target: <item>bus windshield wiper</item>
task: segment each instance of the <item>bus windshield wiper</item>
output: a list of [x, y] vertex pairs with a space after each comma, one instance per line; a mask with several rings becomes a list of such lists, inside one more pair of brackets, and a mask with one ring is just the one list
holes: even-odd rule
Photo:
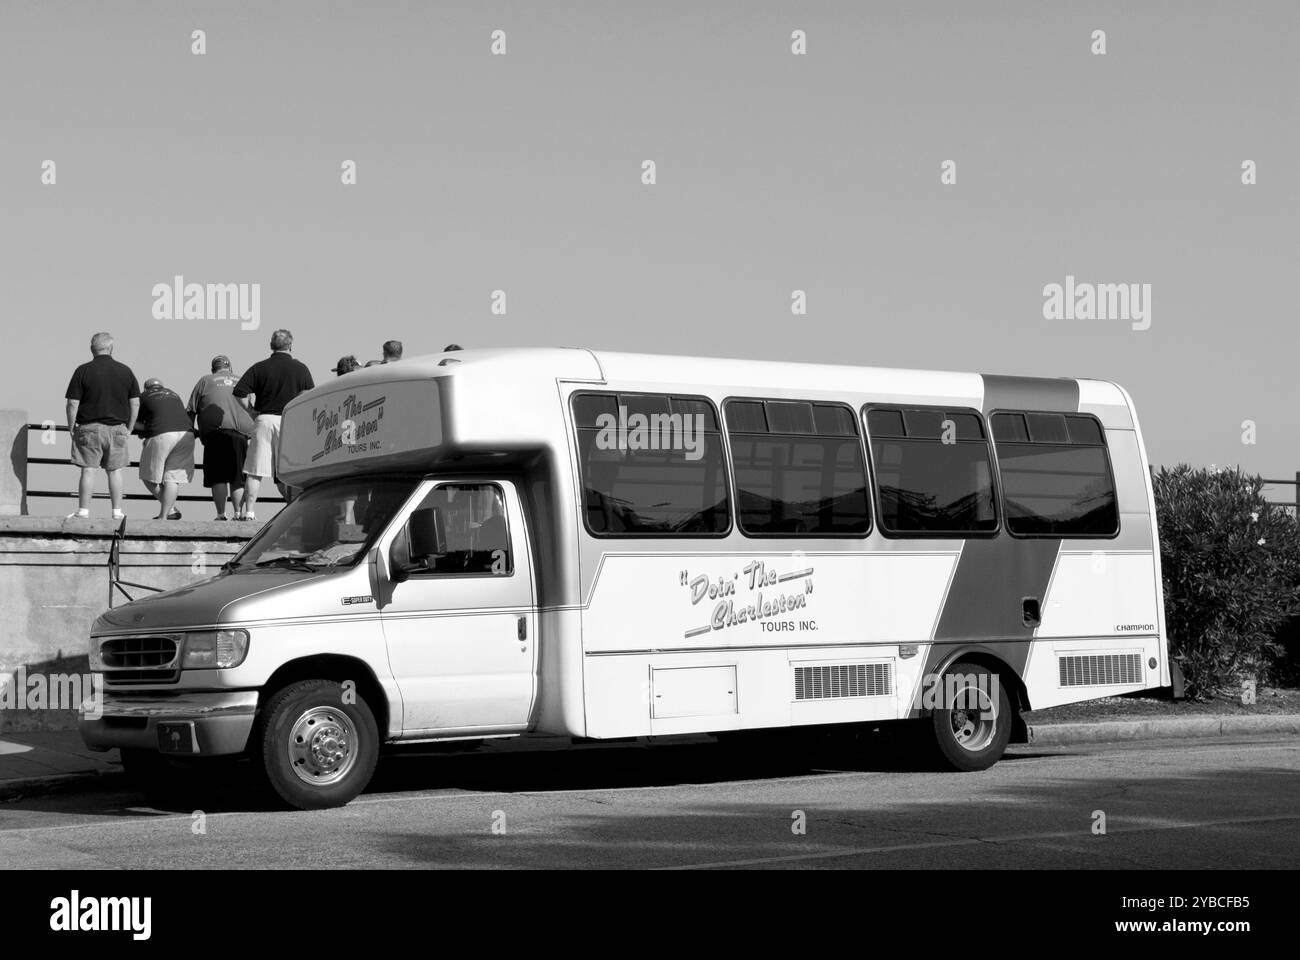
[[254, 567], [282, 566], [300, 569], [310, 572], [317, 572], [319, 568], [308, 562], [306, 556], [290, 555], [285, 555], [254, 563]]

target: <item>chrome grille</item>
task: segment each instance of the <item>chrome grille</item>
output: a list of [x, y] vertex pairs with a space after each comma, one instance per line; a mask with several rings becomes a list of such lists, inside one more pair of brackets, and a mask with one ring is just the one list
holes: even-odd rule
[[1143, 682], [1142, 653], [1118, 654], [1058, 656], [1059, 687], [1139, 684]]
[[170, 665], [175, 660], [177, 653], [177, 644], [175, 638], [164, 636], [152, 636], [148, 637], [133, 637], [111, 638], [103, 640], [100, 647], [101, 659], [106, 667], [115, 669], [144, 668], [156, 668]]
[[794, 667], [795, 700], [832, 699], [879, 696], [892, 694], [892, 669], [889, 663], [860, 663], [856, 664], [834, 664]]
[[179, 678], [178, 639], [172, 636], [142, 636], [138, 637], [115, 637], [102, 640], [100, 644], [100, 656], [104, 669], [104, 681], [107, 685], [175, 683]]

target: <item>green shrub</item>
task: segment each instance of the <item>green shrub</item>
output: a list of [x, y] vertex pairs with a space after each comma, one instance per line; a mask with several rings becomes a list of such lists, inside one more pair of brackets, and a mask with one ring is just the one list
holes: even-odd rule
[[1261, 478], [1242, 474], [1239, 469], [1209, 470], [1180, 465], [1171, 470], [1163, 467], [1153, 479], [1161, 550], [1166, 618], [1172, 655], [1183, 671], [1189, 697], [1200, 699], [1245, 676], [1265, 675], [1282, 650], [1274, 641], [1283, 625], [1300, 611], [1300, 530], [1294, 517], [1264, 501]]

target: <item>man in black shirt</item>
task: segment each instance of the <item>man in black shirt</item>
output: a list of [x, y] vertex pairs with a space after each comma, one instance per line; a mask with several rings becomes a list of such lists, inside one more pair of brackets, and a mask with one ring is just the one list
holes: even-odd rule
[[[299, 394], [314, 387], [312, 376], [307, 366], [291, 356], [293, 340], [291, 331], [279, 329], [272, 334], [270, 345], [273, 352], [269, 357], [252, 365], [242, 376], [232, 392], [255, 416], [255, 430], [249, 446], [245, 467], [246, 487], [243, 512], [236, 519], [256, 520], [255, 507], [261, 481], [275, 478], [274, 470], [279, 447], [281, 416], [287, 403]], [[282, 494], [286, 493], [284, 486], [277, 482]]]
[[145, 438], [139, 469], [141, 480], [161, 506], [157, 519], [180, 520], [182, 514], [174, 507], [180, 485], [193, 479], [195, 443], [190, 418], [180, 397], [154, 377], [146, 381], [140, 401], [141, 409], [136, 431]]
[[65, 391], [67, 423], [72, 437], [72, 462], [82, 468], [78, 488], [79, 508], [70, 518], [88, 518], [95, 482], [95, 469], [102, 467], [107, 472], [113, 519], [123, 518], [121, 469], [129, 464], [130, 458], [127, 441], [135, 425], [139, 410], [139, 384], [129, 367], [112, 358], [114, 340], [108, 332], [93, 335], [90, 345], [93, 359], [76, 368]]

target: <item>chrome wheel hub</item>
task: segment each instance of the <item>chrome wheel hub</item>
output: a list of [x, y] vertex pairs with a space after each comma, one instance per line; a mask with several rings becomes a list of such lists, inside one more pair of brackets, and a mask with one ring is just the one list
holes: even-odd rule
[[987, 691], [968, 686], [957, 691], [950, 713], [952, 729], [955, 741], [966, 750], [977, 752], [986, 748], [993, 741], [997, 728], [997, 715], [996, 706]]
[[342, 710], [334, 707], [320, 706], [306, 710], [293, 724], [289, 738], [288, 751], [291, 768], [301, 781], [314, 785], [326, 785], [342, 779], [352, 768], [355, 763], [357, 751], [357, 733], [352, 721]]

